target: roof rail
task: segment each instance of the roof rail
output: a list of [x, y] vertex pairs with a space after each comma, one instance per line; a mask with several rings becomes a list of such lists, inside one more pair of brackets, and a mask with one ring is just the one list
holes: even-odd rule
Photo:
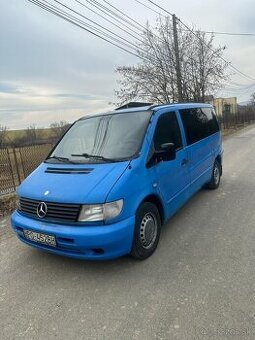
[[162, 103], [160, 104], [154, 104], [149, 107], [149, 109], [153, 109], [157, 107], [164, 106], [166, 105], [169, 106], [171, 105], [172, 106], [176, 105], [178, 103]]
[[140, 107], [146, 106], [150, 106], [154, 103], [137, 102], [130, 102], [126, 104], [115, 109], [115, 110], [119, 110], [131, 108]]

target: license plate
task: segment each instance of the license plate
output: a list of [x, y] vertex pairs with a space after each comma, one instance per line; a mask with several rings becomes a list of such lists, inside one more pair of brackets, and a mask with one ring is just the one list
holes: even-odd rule
[[25, 238], [31, 241], [47, 245], [51, 246], [56, 247], [56, 239], [54, 235], [49, 235], [32, 231], [30, 230], [25, 230], [24, 228], [23, 233]]

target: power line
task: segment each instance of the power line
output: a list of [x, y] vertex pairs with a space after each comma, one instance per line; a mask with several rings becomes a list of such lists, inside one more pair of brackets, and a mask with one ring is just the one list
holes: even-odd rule
[[[122, 11], [105, 0], [103, 0], [105, 3], [121, 14], [116, 13], [105, 6], [101, 5], [97, 1], [93, 0], [84, 0], [87, 2], [91, 5], [98, 9], [102, 11], [101, 6], [103, 9], [103, 13], [109, 16], [109, 14], [105, 12], [110, 11], [110, 17], [116, 20], [114, 17], [115, 15], [118, 19], [117, 23], [121, 20], [123, 20], [130, 25], [140, 31], [139, 33], [133, 30], [133, 27], [128, 29], [136, 35], [132, 34], [121, 27], [107, 18], [83, 3], [79, 0], [73, 0], [78, 3], [82, 6], [88, 9], [105, 20], [127, 33], [142, 43], [144, 43], [144, 41], [137, 37], [146, 32], [149, 32], [151, 35], [164, 43], [164, 40], [146, 27], [145, 27]], [[139, 46], [139, 51], [144, 51], [145, 53], [149, 53], [140, 47], [142, 46]], [[129, 20], [125, 19], [128, 18]], [[127, 27], [126, 24], [125, 27]], [[92, 1], [93, 3], [90, 2]]]
[[[232, 84], [226, 84], [227, 89], [231, 90], [233, 92], [237, 92], [235, 93], [241, 92], [245, 92], [243, 91], [247, 92], [253, 88], [255, 87], [255, 83], [251, 84], [247, 86], [242, 86], [238, 88], [237, 87], [235, 88], [227, 87], [227, 86]], [[233, 86], [233, 84], [231, 85]]]
[[[94, 21], [85, 16], [69, 7], [57, 0], [53, 0], [57, 3], [63, 6], [74, 13], [95, 24], [105, 30], [109, 32], [110, 34], [104, 32], [96, 27], [85, 22], [75, 17], [44, 0], [43, 4], [40, 0], [28, 0], [28, 1], [57, 16], [81, 28], [90, 33], [122, 50], [139, 58], [145, 58], [152, 57], [147, 51], [143, 50], [146, 53], [144, 55], [137, 52], [137, 46], [131, 42]], [[205, 44], [205, 42], [192, 30], [185, 24], [179, 19], [179, 22], [183, 24], [187, 29], [189, 31]], [[248, 76], [231, 64], [230, 66], [234, 69], [240, 74], [250, 79], [255, 80], [252, 77]], [[171, 13], [155, 3], [154, 1], [148, 0], [149, 2], [163, 10], [167, 13], [171, 15]], [[114, 6], [107, 1], [102, 0], [117, 10], [124, 15], [126, 14], [119, 10]], [[95, 3], [100, 5], [97, 1], [91, 0]], [[206, 45], [211, 51], [215, 53], [213, 50]], [[74, 0], [78, 3], [82, 4], [80, 1]], [[226, 62], [228, 62], [220, 56], [219, 57]], [[89, 3], [94, 6], [91, 2], [86, 0]], [[134, 0], [136, 1], [142, 4], [139, 0]], [[45, 5], [47, 2], [50, 6]], [[135, 51], [136, 52], [130, 51], [130, 49]], [[114, 14], [113, 10], [110, 12]], [[103, 7], [108, 10], [104, 5]], [[130, 16], [129, 19], [133, 20]], [[139, 26], [143, 27], [142, 25]], [[86, 7], [87, 6], [83, 4]], [[121, 16], [118, 17], [121, 18]], [[253, 85], [250, 86], [253, 87]]]
[[[129, 48], [135, 49], [136, 51], [136, 46], [132, 43], [126, 39], [125, 39], [100, 25], [98, 25], [100, 27], [104, 29], [111, 34], [106, 33], [100, 29], [90, 24], [86, 23], [83, 21], [68, 13], [53, 5], [47, 1], [45, 0], [43, 0], [43, 1], [56, 11], [61, 14], [75, 21], [80, 23], [85, 26], [96, 31], [106, 37], [111, 39], [116, 42], [121, 44]], [[88, 21], [93, 23], [97, 25], [98, 24], [92, 20], [88, 19], [90, 18], [85, 17]], [[114, 38], [117, 37], [119, 38]]]
[[205, 31], [201, 30], [201, 32], [208, 34], [219, 35], [237, 36], [255, 36], [255, 33], [240, 33], [226, 32], [210, 31]]
[[[202, 39], [191, 29], [182, 21], [179, 18], [179, 22], [185, 27], [198, 39], [210, 50], [214, 53], [216, 52], [212, 49], [213, 48], [208, 47], [206, 43], [205, 43], [203, 39]], [[247, 78], [248, 79], [255, 81], [255, 78], [252, 77], [246, 74], [239, 69], [230, 62], [229, 66], [230, 67], [241, 75]], [[229, 62], [220, 55], [218, 53], [218, 57], [222, 60], [227, 63], [229, 63]], [[147, 0], [149, 1], [151, 0]]]
[[[139, 22], [128, 15], [115, 6], [111, 4], [106, 0], [102, 0], [106, 3], [124, 16], [128, 18], [131, 21], [135, 23], [135, 25], [139, 26], [138, 30], [139, 29], [143, 34], [146, 30], [147, 33], [149, 31], [150, 34], [161, 41], [164, 42], [163, 39], [154, 33], [146, 27], [140, 24]], [[137, 0], [138, 2], [140, 1], [138, 0]], [[79, 0], [74, 0], [77, 1]]]
[[227, 85], [235, 86], [239, 88], [245, 88], [255, 86], [255, 83], [250, 84], [248, 85], [249, 84], [244, 84], [238, 83], [234, 81], [228, 81]]
[[125, 17], [127, 17], [130, 21], [135, 23], [135, 25], [137, 25], [139, 30], [141, 31], [142, 29], [142, 32], [145, 28], [144, 26], [139, 23], [139, 22], [135, 20], [131, 17], [129, 16], [118, 8], [110, 3], [106, 0], [103, 0], [104, 2], [114, 9]]
[[[133, 43], [124, 38], [108, 29], [87, 17], [80, 13], [67, 6], [61, 2], [57, 0], [52, 0], [54, 1], [60, 5], [64, 7], [70, 11], [89, 21], [98, 26], [109, 32], [114, 35], [123, 40], [129, 44], [135, 47], [136, 50], [137, 46]], [[78, 1], [78, 2], [80, 1], [76, 0], [74, 1]], [[42, 0], [44, 1], [46, 0]]]
[[[97, 25], [109, 32], [117, 36], [125, 41], [129, 44], [133, 46], [134, 46], [135, 51], [137, 52], [137, 46], [133, 43], [124, 38], [101, 25], [90, 19], [79, 12], [76, 11], [67, 6], [61, 2], [57, 0], [52, 0], [59, 4], [63, 6], [76, 14]], [[128, 28], [131, 31], [135, 33], [133, 34], [132, 34], [113, 22], [89, 7], [82, 2], [78, 0], [74, 0], [75, 2], [88, 9], [99, 16], [105, 20], [109, 22], [134, 38], [143, 43], [142, 39], [138, 38], [137, 33], [132, 29], [125, 25], [124, 26]], [[93, 6], [102, 11], [99, 7], [103, 7], [103, 12], [107, 15], [108, 8], [98, 3], [97, 1], [93, 0], [84, 0], [88, 3]], [[151, 55], [145, 50], [140, 46], [139, 47], [140, 57], [142, 56], [144, 57], [141, 52], [143, 52], [149, 56], [153, 58], [155, 58]], [[110, 13], [115, 14], [114, 12], [110, 10]], [[139, 26], [143, 27], [145, 31], [147, 29], [142, 26], [142, 25]], [[121, 16], [117, 15], [121, 20]], [[153, 34], [155, 36], [159, 39], [161, 39], [160, 38]], [[124, 21], [128, 22], [130, 26], [130, 23], [126, 20]], [[114, 18], [111, 14], [110, 17]], [[118, 20], [116, 21], [120, 22], [122, 21]], [[132, 27], [134, 26], [133, 24]]]
[[151, 0], [146, 0], [149, 2], [160, 9], [172, 16], [174, 15], [167, 10], [162, 7], [153, 1]]
[[[78, 3], [85, 8], [89, 9], [92, 12], [98, 16], [102, 18], [106, 21], [110, 23], [116, 27], [120, 29], [129, 35], [138, 40], [142, 42], [142, 40], [137, 36], [137, 32], [133, 31], [129, 28], [128, 29], [133, 32], [135, 33], [135, 35], [129, 32], [125, 29], [112, 21], [102, 15], [96, 11], [91, 8], [80, 1], [78, 0], [73, 0]], [[92, 6], [94, 6], [93, 4]]]
[[[123, 20], [123, 18], [119, 18], [119, 15], [113, 12], [112, 10], [101, 4], [95, 0], [84, 0], [88, 3], [96, 8], [100, 11], [105, 14], [119, 23], [120, 23], [125, 27], [130, 30], [134, 31], [134, 26], [131, 30], [130, 27], [123, 23], [123, 21], [127, 21], [128, 20]], [[135, 34], [140, 34], [137, 32], [135, 32]], [[129, 23], [128, 23], [129, 25], [131, 24]], [[76, 1], [78, 0], [74, 0]]]
[[[108, 11], [111, 13], [110, 16], [116, 20], [113, 16], [116, 16], [122, 20], [122, 18], [120, 15], [116, 15], [113, 11], [108, 9], [107, 7], [102, 5], [96, 1], [94, 0], [84, 0], [88, 3], [93, 6], [102, 11], [101, 6], [103, 9], [103, 13], [104, 13], [109, 16], [109, 14], [106, 12]], [[108, 21], [122, 30], [129, 34], [130, 34], [130, 33], [118, 25], [117, 25], [111, 21], [95, 11], [87, 6], [82, 2], [78, 0], [73, 0], [78, 3], [84, 7], [90, 10], [104, 19]], [[72, 11], [79, 15], [96, 24], [97, 24], [97, 23], [86, 17], [80, 13], [75, 11], [57, 0], [52, 0], [58, 3]], [[154, 57], [140, 46], [139, 47], [140, 57], [149, 56], [149, 57], [154, 59]], [[144, 41], [137, 37], [137, 33], [128, 27], [129, 26], [123, 25], [131, 30], [136, 36], [132, 35], [132, 33], [131, 36], [135, 38], [142, 43]], [[137, 51], [137, 46], [132, 43], [129, 41], [127, 42], [135, 47], [135, 51]], [[110, 31], [109, 30], [103, 26], [98, 24], [101, 27], [103, 27], [105, 30]], [[142, 52], [146, 53], [145, 54], [144, 56], [141, 52]], [[110, 33], [115, 34], [111, 30]], [[126, 41], [128, 41], [124, 38], [121, 38]], [[126, 19], [125, 22], [129, 23]], [[122, 22], [119, 20], [118, 18], [118, 22]], [[120, 37], [119, 34], [118, 37]]]
[[[53, 0], [57, 3], [61, 5], [67, 9], [93, 23], [110, 33], [110, 34], [106, 33], [94, 26], [87, 23], [65, 11], [57, 7], [45, 0], [39, 1], [41, 0], [28, 0], [28, 1], [57, 16], [79, 27], [84, 29], [88, 32], [93, 34], [98, 37], [127, 52], [139, 58], [147, 59], [151, 60], [155, 57], [151, 55], [145, 50], [139, 47], [139, 54], [137, 51], [137, 46], [133, 43], [115, 33], [85, 16], [69, 7], [65, 5], [61, 2], [57, 0]], [[123, 45], [126, 47], [119, 46], [119, 44]], [[96, 35], [94, 31], [97, 31]]]
[[[215, 51], [209, 47], [207, 45], [204, 41], [204, 40], [199, 37], [194, 31], [185, 24], [182, 20], [178, 19], [181, 24], [186, 28], [210, 50], [214, 53], [215, 53]], [[247, 78], [252, 80], [255, 81], [255, 78], [253, 78], [243, 72], [236, 67], [231, 63], [230, 62], [229, 67], [230, 67], [240, 74]], [[151, 3], [155, 6], [159, 8], [163, 11], [172, 16], [174, 15], [167, 10], [153, 1], [151, 0], [146, 0]], [[218, 54], [218, 57], [224, 61], [224, 62], [229, 63], [223, 57]]]
[[138, 0], [133, 0], [135, 1], [143, 6], [148, 9], [161, 16], [162, 16], [162, 14], [151, 7], [143, 3], [142, 1]]
[[[226, 32], [212, 31], [198, 30], [202, 33], [213, 35], [219, 35], [236, 36], [255, 36], [255, 33], [248, 33]], [[179, 31], [190, 31], [190, 29], [179, 29]]]
[[[150, 33], [150, 34], [163, 42], [164, 42], [163, 39], [148, 29], [122, 11], [105, 0], [102, 0], [117, 11], [123, 15], [120, 15], [107, 7], [99, 3], [98, 1], [94, 0], [84, 0], [88, 3], [95, 7], [102, 12], [107, 15], [121, 23], [122, 19], [123, 20], [128, 24], [132, 26], [132, 30], [126, 25], [122, 24], [136, 34], [140, 34], [145, 32], [146, 31]], [[134, 27], [141, 32], [138, 32], [140, 33], [134, 31], [133, 28]], [[144, 41], [136, 37], [136, 39], [140, 40], [143, 44]], [[80, 3], [80, 1], [78, 0], [73, 0], [75, 1]], [[136, 24], [134, 26], [133, 22], [134, 23]], [[132, 21], [131, 23], [129, 22]], [[139, 26], [141, 27], [136, 27]]]
[[[247, 33], [231, 32], [227, 32], [213, 31], [199, 30], [202, 32], [208, 34], [222, 35], [237, 36], [255, 36], [255, 33]], [[162, 15], [160, 12], [156, 11], [150, 7], [146, 5], [139, 0], [134, 0], [137, 2], [138, 2], [149, 9], [153, 10], [156, 13], [160, 15]], [[149, 0], [146, 1], [148, 1], [159, 8], [164, 11], [166, 11], [163, 7], [157, 4], [153, 1]], [[168, 14], [173, 15], [168, 10], [167, 12]], [[188, 30], [190, 30], [189, 28]]]
[[141, 57], [137, 54], [117, 44], [106, 38], [101, 36], [101, 35], [96, 33], [91, 30], [86, 28], [79, 23], [78, 23], [64, 15], [59, 13], [53, 9], [48, 6], [45, 5], [39, 1], [35, 0], [26, 0], [33, 4], [56, 16], [78, 27], [95, 36], [101, 39], [128, 53], [139, 58]]

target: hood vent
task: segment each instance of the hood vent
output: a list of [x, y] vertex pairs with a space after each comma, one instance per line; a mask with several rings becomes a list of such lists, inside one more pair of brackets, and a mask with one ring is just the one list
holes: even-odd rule
[[45, 173], [60, 174], [88, 174], [90, 173], [95, 169], [91, 168], [58, 168], [48, 167], [45, 171]]

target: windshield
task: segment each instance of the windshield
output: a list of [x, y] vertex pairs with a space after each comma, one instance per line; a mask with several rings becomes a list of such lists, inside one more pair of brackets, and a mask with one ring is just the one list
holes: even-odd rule
[[103, 162], [118, 161], [131, 158], [138, 152], [151, 115], [151, 111], [137, 111], [139, 112], [121, 113], [101, 116], [97, 116], [77, 121], [65, 135], [49, 157], [47, 158], [46, 162], [57, 163], [72, 163]]

